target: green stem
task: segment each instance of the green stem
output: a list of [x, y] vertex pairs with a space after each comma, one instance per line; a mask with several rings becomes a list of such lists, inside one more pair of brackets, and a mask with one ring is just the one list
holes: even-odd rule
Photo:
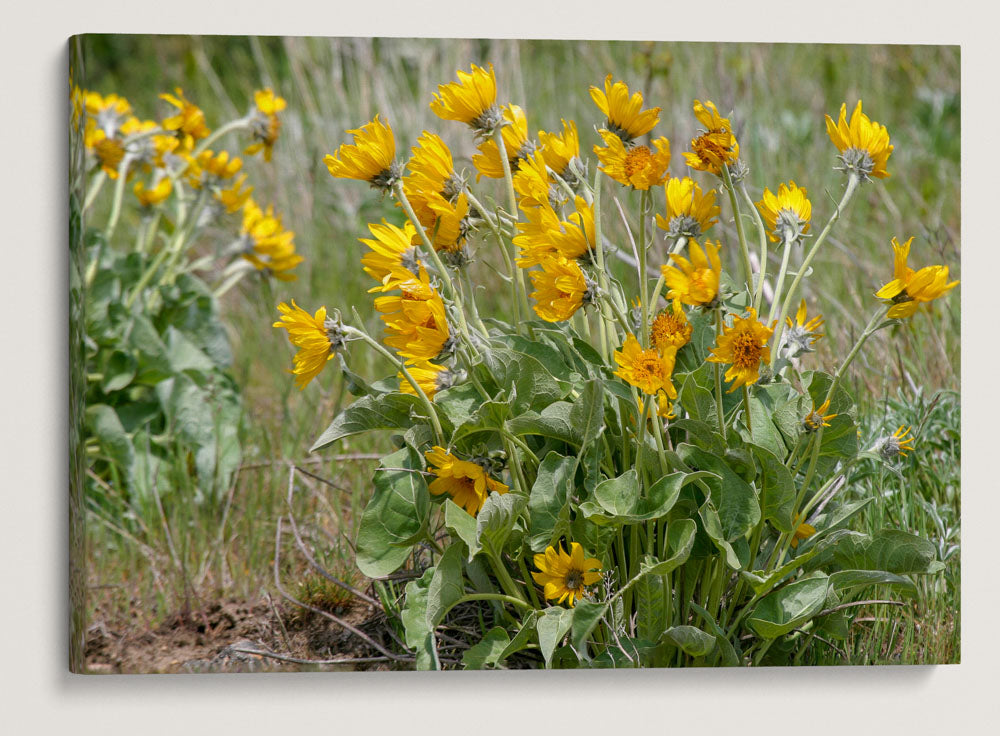
[[243, 128], [249, 127], [249, 118], [245, 117], [230, 122], [217, 129], [200, 142], [191, 155], [195, 157], [205, 150], [221, 137], [229, 132]]
[[[721, 382], [721, 366], [717, 363], [713, 363], [714, 373], [714, 382], [717, 416], [719, 426], [719, 430], [722, 437], [723, 446], [727, 448], [728, 444], [725, 421], [724, 417]], [[722, 311], [721, 306], [716, 308], [715, 322], [717, 339], [722, 333]]]
[[[516, 223], [519, 218], [519, 210], [517, 204], [516, 194], [513, 185], [512, 171], [510, 165], [502, 135], [502, 126], [498, 126], [494, 132], [494, 138], [498, 149], [498, 153], [503, 170], [511, 216]], [[522, 269], [515, 269], [514, 276], [524, 315], [530, 315], [530, 306], [528, 302], [526, 289]]]
[[[603, 242], [601, 208], [601, 187], [600, 170], [595, 172], [593, 188], [594, 196], [593, 203], [595, 242], [595, 255], [600, 289], [604, 293], [608, 293], [608, 281], [605, 266]], [[606, 363], [610, 360], [609, 332], [612, 328], [607, 308], [606, 300], [601, 300], [599, 325], [601, 341], [599, 346], [601, 355]]]
[[505, 566], [499, 558], [488, 549], [486, 556], [501, 586], [509, 596], [520, 601], [525, 607], [530, 608], [530, 604], [527, 604], [525, 597], [522, 590], [511, 577]]
[[754, 298], [753, 302], [755, 310], [759, 313], [762, 302], [763, 294], [763, 287], [766, 273], [768, 258], [768, 239], [764, 223], [756, 206], [749, 194], [747, 190], [744, 182], [740, 182], [740, 189], [754, 217], [757, 226], [760, 248], [760, 270], [756, 284]]
[[778, 277], [776, 280], [773, 298], [770, 309], [768, 319], [768, 324], [774, 323], [776, 317], [776, 313], [780, 307], [791, 249], [794, 242], [783, 236], [782, 244], [783, 248], [782, 260]]
[[745, 417], [745, 423], [748, 431], [751, 435], [752, 439], [752, 427], [751, 418], [749, 388], [744, 384], [743, 389], [743, 398]]
[[601, 302], [609, 306], [615, 318], [627, 336], [631, 332], [631, 326], [627, 318], [614, 300], [609, 292], [602, 292]]
[[816, 254], [851, 199], [860, 183], [860, 178], [856, 174], [851, 173], [843, 196], [823, 230], [811, 247], [799, 269], [784, 299], [772, 339], [772, 344], [775, 348], [779, 347], [785, 320], [795, 296], [798, 287]]
[[533, 583], [533, 579], [530, 575], [525, 562], [524, 556], [522, 554], [518, 559], [519, 568], [523, 577], [529, 595], [534, 608], [539, 609], [541, 608]]
[[637, 247], [640, 294], [641, 328], [642, 344], [644, 348], [649, 348], [649, 310], [648, 279], [646, 271], [647, 252], [646, 233], [646, 220], [650, 203], [649, 190], [642, 190], [640, 194], [640, 215]]
[[119, 165], [112, 207], [108, 222], [104, 232], [104, 243], [110, 243], [119, 219], [123, 200], [128, 168], [131, 164], [133, 159], [132, 156], [126, 153], [123, 157]]
[[89, 187], [85, 196], [82, 212], [86, 212], [90, 207], [103, 187], [107, 177], [106, 173], [102, 168], [95, 176]]
[[753, 279], [752, 268], [749, 256], [749, 251], [744, 230], [735, 189], [727, 163], [723, 163], [721, 170], [723, 181], [729, 197], [739, 241], [744, 270], [748, 299], [753, 299]]

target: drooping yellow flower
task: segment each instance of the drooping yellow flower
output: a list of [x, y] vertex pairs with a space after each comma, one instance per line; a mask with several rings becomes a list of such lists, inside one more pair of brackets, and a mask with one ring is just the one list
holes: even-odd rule
[[380, 284], [368, 291], [387, 291], [395, 288], [399, 282], [411, 279], [419, 275], [419, 267], [420, 261], [417, 255], [417, 249], [413, 244], [416, 233], [415, 227], [409, 220], [405, 221], [402, 229], [383, 220], [381, 224], [369, 223], [368, 227], [374, 239], [360, 238], [360, 242], [368, 246], [370, 250], [360, 259], [365, 272]]
[[462, 192], [453, 203], [441, 197], [429, 203], [436, 219], [433, 227], [432, 240], [435, 250], [442, 253], [446, 256], [445, 260], [455, 267], [463, 265], [467, 259], [464, 247], [467, 237], [469, 206], [467, 194]]
[[695, 306], [708, 306], [714, 302], [718, 293], [721, 270], [721, 261], [718, 255], [721, 246], [717, 241], [714, 245], [710, 240], [706, 240], [704, 252], [695, 240], [690, 240], [689, 245], [690, 261], [679, 254], [671, 254], [670, 257], [679, 267], [664, 265], [662, 271], [668, 291], [668, 299], [678, 299], [684, 304]]
[[161, 203], [167, 199], [171, 193], [173, 188], [172, 179], [168, 176], [162, 176], [151, 188], [147, 189], [142, 181], [138, 181], [134, 186], [133, 191], [141, 206], [146, 208], [150, 208]]
[[[510, 104], [503, 108], [502, 118], [508, 123], [502, 129], [502, 137], [507, 158], [512, 172], [517, 170], [521, 160], [534, 151], [536, 145], [529, 139], [527, 119], [522, 108], [518, 105]], [[483, 176], [500, 179], [504, 177], [504, 171], [498, 148], [494, 140], [487, 140], [478, 147], [480, 153], [473, 156], [472, 162], [477, 170], [477, 181]]]
[[877, 298], [890, 300], [893, 305], [889, 310], [887, 316], [891, 319], [903, 319], [913, 315], [921, 303], [926, 303], [940, 297], [959, 284], [959, 280], [948, 282], [949, 270], [947, 266], [941, 265], [928, 266], [915, 271], [907, 265], [910, 248], [913, 237], [900, 246], [895, 237], [891, 239], [894, 252], [894, 277], [876, 293]]
[[552, 255], [539, 261], [541, 271], [528, 272], [535, 290], [530, 296], [535, 301], [534, 310], [544, 321], [557, 322], [569, 320], [576, 311], [593, 299], [594, 289], [577, 263], [557, 255]]
[[241, 236], [243, 247], [242, 256], [258, 270], [267, 271], [280, 280], [285, 281], [296, 280], [296, 276], [289, 271], [305, 260], [295, 252], [294, 233], [283, 228], [280, 216], [275, 216], [271, 204], [265, 212], [252, 199], [248, 198], [245, 203]]
[[568, 599], [569, 606], [574, 607], [576, 601], [585, 595], [585, 587], [597, 583], [601, 578], [602, 563], [597, 558], [585, 558], [582, 546], [572, 541], [569, 554], [559, 545], [558, 547], [548, 546], [544, 553], [534, 554], [534, 565], [538, 568], [539, 572], [532, 572], [532, 576], [536, 583], [542, 586], [546, 600], [554, 600], [558, 605]]
[[755, 308], [750, 308], [748, 318], [742, 318], [735, 315], [732, 326], [723, 326], [723, 334], [717, 337], [717, 343], [707, 361], [716, 363], [731, 364], [725, 375], [725, 381], [733, 381], [729, 393], [739, 387], [758, 382], [760, 365], [770, 363], [770, 349], [768, 342], [773, 331], [773, 325], [769, 328], [758, 320]]
[[83, 105], [87, 118], [94, 121], [95, 128], [104, 131], [106, 137], [111, 138], [115, 137], [124, 121], [129, 117], [132, 109], [130, 104], [125, 98], [113, 93], [103, 97], [97, 92], [85, 91], [83, 95]]
[[337, 178], [345, 178], [367, 181], [372, 187], [385, 191], [389, 190], [401, 176], [401, 167], [395, 159], [395, 141], [391, 127], [376, 115], [374, 119], [359, 129], [345, 131], [353, 137], [353, 144], [342, 144], [335, 153], [326, 155], [324, 161], [331, 175]]
[[546, 164], [556, 174], [572, 185], [577, 180], [570, 167], [571, 162], [579, 157], [579, 138], [576, 123], [572, 121], [561, 120], [563, 128], [561, 133], [552, 133], [539, 130], [538, 135], [542, 154]]
[[852, 172], [867, 181], [872, 177], [883, 179], [890, 176], [886, 168], [887, 161], [895, 147], [891, 145], [887, 128], [871, 120], [862, 111], [862, 101], [859, 100], [848, 124], [846, 113], [846, 103], [842, 103], [837, 124], [828, 114], [826, 118], [826, 126], [829, 137], [841, 153], [840, 157], [845, 171]]
[[455, 120], [469, 125], [481, 136], [492, 134], [497, 125], [501, 123], [500, 111], [496, 104], [497, 91], [495, 73], [491, 63], [488, 70], [472, 64], [469, 72], [457, 71], [459, 81], [440, 85], [430, 105], [431, 110], [439, 117], [446, 120]]
[[273, 323], [273, 327], [286, 329], [289, 341], [299, 349], [294, 358], [294, 367], [291, 372], [295, 375], [295, 383], [301, 391], [322, 369], [325, 365], [343, 345], [343, 338], [335, 321], [328, 318], [325, 306], [320, 307], [313, 316], [296, 305], [293, 299], [290, 307], [285, 303], [279, 303], [278, 308], [282, 315], [279, 321]]
[[814, 343], [825, 335], [819, 331], [824, 323], [823, 315], [816, 315], [811, 318], [808, 317], [805, 299], [802, 299], [796, 313], [794, 323], [791, 317], [786, 317], [787, 328], [783, 334], [783, 348], [789, 356], [794, 357], [806, 352], [812, 352]]
[[[430, 361], [420, 361], [407, 367], [409, 373], [432, 402], [438, 391], [444, 390], [454, 385], [460, 379], [460, 372], [453, 371]], [[401, 371], [397, 374], [401, 392], [408, 394], [417, 394], [413, 387]]]
[[152, 131], [161, 130], [161, 126], [153, 120], [142, 121], [135, 117], [130, 117], [118, 128], [118, 133], [122, 140], [122, 145], [132, 159], [144, 166], [147, 171], [153, 168], [166, 168], [165, 157], [178, 149], [181, 144], [177, 136], [163, 133], [152, 133]]
[[650, 338], [654, 347], [661, 351], [671, 346], [677, 349], [681, 348], [690, 341], [693, 328], [687, 319], [682, 307], [680, 299], [674, 298], [670, 309], [664, 309], [653, 320], [650, 329]]
[[161, 124], [165, 130], [174, 131], [180, 143], [181, 148], [189, 152], [193, 149], [195, 142], [208, 136], [211, 132], [206, 124], [204, 112], [198, 107], [185, 98], [182, 89], [178, 87], [175, 91], [175, 96], [168, 93], [161, 94], [160, 97], [179, 110], [177, 114], [164, 119]]
[[227, 212], [231, 214], [236, 212], [243, 208], [252, 194], [253, 190], [252, 186], [244, 186], [248, 177], [245, 173], [232, 182], [228, 188], [219, 188], [214, 191], [213, 195], [218, 204]]
[[789, 181], [788, 186], [781, 182], [776, 195], [765, 188], [762, 199], [756, 204], [767, 227], [771, 242], [780, 242], [787, 241], [791, 243], [800, 241], [802, 236], [810, 230], [811, 204], [807, 197], [807, 190], [796, 186], [795, 181]]
[[263, 90], [254, 91], [254, 107], [251, 112], [249, 126], [254, 142], [244, 150], [244, 155], [253, 155], [263, 150], [265, 160], [270, 162], [273, 149], [279, 135], [281, 124], [278, 114], [286, 108], [286, 101], [275, 94], [270, 87]]
[[537, 207], [549, 204], [555, 194], [544, 157], [541, 151], [536, 151], [524, 159], [513, 176], [513, 184], [520, 208]]
[[384, 343], [393, 348], [410, 363], [435, 359], [451, 350], [451, 335], [442, 298], [430, 284], [426, 270], [421, 264], [418, 277], [399, 282], [396, 287], [402, 292], [398, 295], [381, 296], [375, 299], [375, 309], [381, 313], [381, 318], [386, 325]]
[[682, 237], [693, 239], [701, 237], [717, 220], [721, 208], [715, 204], [716, 190], [711, 190], [704, 195], [700, 186], [689, 177], [668, 179], [665, 187], [666, 207], [666, 217], [657, 214], [656, 220], [658, 227], [667, 232], [669, 238], [675, 239]]
[[696, 117], [703, 126], [703, 133], [691, 141], [691, 151], [683, 154], [689, 167], [721, 176], [722, 165], [732, 165], [739, 158], [739, 145], [733, 133], [730, 120], [721, 116], [713, 102], [695, 100], [693, 108]]
[[474, 462], [459, 459], [440, 446], [435, 446], [425, 454], [430, 470], [436, 477], [428, 486], [428, 490], [434, 495], [448, 494], [456, 504], [463, 508], [471, 515], [476, 516], [491, 492], [506, 494], [509, 489], [507, 485], [490, 477], [480, 465]]
[[828, 399], [818, 407], [813, 406], [812, 410], [807, 414], [803, 420], [803, 426], [808, 433], [817, 430], [821, 427], [826, 427], [830, 426], [830, 420], [839, 415], [835, 414], [825, 414], [829, 410], [830, 400]]
[[187, 156], [188, 166], [185, 175], [193, 189], [200, 189], [207, 184], [216, 184], [232, 177], [241, 170], [243, 162], [239, 157], [231, 157], [228, 151], [221, 151], [216, 155], [210, 148], [199, 153], [197, 157]]
[[797, 526], [790, 543], [792, 548], [797, 548], [800, 541], [807, 539], [815, 534], [817, 530], [815, 527], [807, 523], [800, 523]]
[[594, 151], [602, 165], [599, 169], [623, 185], [630, 186], [638, 190], [645, 190], [663, 183], [668, 175], [667, 171], [671, 157], [669, 140], [663, 136], [653, 141], [655, 152], [645, 145], [635, 145], [627, 149], [619, 136], [607, 130], [601, 130], [600, 134], [605, 143], [604, 147], [595, 146]]
[[628, 334], [621, 349], [615, 351], [614, 358], [619, 367], [614, 374], [647, 394], [655, 395], [662, 391], [671, 399], [676, 399], [677, 393], [672, 381], [672, 373], [674, 368], [677, 349], [674, 345], [665, 346], [663, 350], [642, 348], [635, 335]]
[[412, 148], [412, 155], [406, 166], [407, 174], [402, 178], [404, 192], [418, 219], [425, 228], [433, 228], [436, 217], [429, 203], [443, 198], [452, 203], [463, 190], [464, 184], [459, 176], [455, 173], [453, 157], [448, 147], [440, 137], [425, 130], [418, 140], [418, 145]]
[[587, 204], [583, 198], [578, 196], [575, 200], [576, 210], [568, 215], [568, 220], [561, 221], [553, 208], [548, 204], [524, 209], [526, 219], [517, 223], [518, 234], [513, 241], [520, 250], [520, 254], [515, 263], [524, 269], [539, 264], [544, 260], [557, 255], [570, 260], [588, 260], [596, 247], [593, 206]]
[[110, 179], [118, 179], [118, 172], [125, 155], [125, 147], [122, 139], [115, 137], [108, 137], [103, 129], [98, 128], [92, 121], [88, 120], [85, 136], [85, 144], [88, 149], [93, 151], [101, 168]]
[[637, 91], [629, 95], [628, 85], [621, 81], [612, 83], [612, 75], [608, 74], [605, 80], [603, 92], [595, 86], [589, 87], [592, 99], [607, 119], [604, 128], [617, 136], [624, 144], [629, 144], [635, 139], [651, 131], [659, 121], [660, 107], [643, 110], [643, 95]]

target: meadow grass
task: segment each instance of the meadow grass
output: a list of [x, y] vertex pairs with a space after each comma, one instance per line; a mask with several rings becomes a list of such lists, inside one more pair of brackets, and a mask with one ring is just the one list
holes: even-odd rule
[[[437, 120], [427, 108], [432, 92], [470, 62], [495, 64], [500, 98], [523, 105], [532, 131], [558, 129], [560, 118], [577, 120], [584, 153], [600, 140], [592, 126], [601, 122], [587, 90], [613, 72], [663, 109], [657, 133], [671, 138], [674, 176], [687, 174], [681, 154], [695, 133], [692, 99], [713, 99], [724, 114], [731, 110], [752, 197], [791, 178], [809, 190], [816, 224], [830, 216], [843, 184], [822, 117], [863, 98], [865, 112], [888, 128], [896, 148], [889, 163], [892, 178], [863, 188], [813, 264], [808, 303], [826, 317], [826, 334], [809, 366], [834, 370], [876, 306], [872, 293], [892, 275], [890, 238], [915, 236], [911, 264], [948, 263], [960, 279], [959, 52], [957, 47], [460, 40], [129, 36], [86, 36], [86, 87], [124, 95], [143, 118], [164, 113], [158, 94], [178, 86], [219, 123], [246, 113], [254, 89], [270, 85], [289, 102], [273, 162], [247, 161], [258, 203], [274, 203], [306, 259], [292, 284], [247, 279], [223, 298], [224, 316], [235, 353], [233, 370], [244, 397], [244, 464], [226, 497], [197, 504], [190, 486], [167, 503], [140, 509], [110, 488], [120, 515], [93, 506], [88, 521], [91, 608], [95, 615], [136, 613], [152, 624], [174, 611], [214, 596], [251, 596], [270, 585], [276, 519], [287, 512], [288, 461], [299, 464], [337, 487], [297, 474], [292, 507], [334, 575], [353, 578], [353, 530], [369, 495], [372, 460], [358, 459], [389, 445], [347, 438], [332, 455], [308, 456], [307, 449], [340, 408], [352, 400], [338, 371], [327, 370], [300, 393], [287, 373], [293, 352], [282, 332], [272, 329], [276, 303], [294, 298], [304, 308], [355, 308], [372, 335], [381, 332], [359, 263], [369, 221], [403, 222], [391, 201], [358, 183], [331, 179], [321, 158], [347, 139], [345, 132], [381, 113], [393, 124], [400, 159], [424, 128], [440, 133], [470, 176], [474, 145], [464, 126]], [[960, 301], [954, 295], [898, 327], [892, 340], [878, 335], [852, 366], [849, 378], [859, 398], [866, 438], [893, 431], [901, 422], [917, 426], [936, 391], [958, 392], [960, 369]], [[900, 479], [880, 474], [851, 482], [849, 492], [885, 494], [863, 524], [899, 526], [946, 545], [959, 544], [959, 404], [954, 397], [932, 409]], [[952, 551], [944, 573], [925, 580], [918, 609], [901, 617], [877, 608], [847, 642], [850, 662], [953, 661], [958, 658], [959, 553]], [[486, 285], [479, 303], [484, 314], [505, 313], [505, 295], [490, 287], [498, 260], [485, 239], [472, 270], [473, 282]], [[347, 358], [353, 371], [367, 377], [387, 376], [390, 366], [371, 352], [353, 348]], [[736, 233], [727, 203], [718, 230], [731, 265], [737, 264]], [[608, 203], [605, 232], [614, 244], [627, 243], [614, 203]], [[302, 559], [283, 554], [288, 579], [308, 580]], [[195, 248], [209, 251], [233, 236], [210, 231]], [[486, 179], [474, 186], [488, 200], [502, 197], [497, 184]], [[902, 650], [877, 651], [876, 642], [902, 642]], [[614, 264], [618, 278], [631, 278], [627, 261]], [[231, 137], [225, 141], [234, 152], [245, 145]], [[121, 230], [128, 233], [131, 213], [124, 213]], [[622, 193], [624, 211], [637, 211]]]

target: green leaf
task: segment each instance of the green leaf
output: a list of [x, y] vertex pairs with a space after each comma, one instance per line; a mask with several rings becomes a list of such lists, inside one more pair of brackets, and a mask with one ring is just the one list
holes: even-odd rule
[[719, 515], [710, 498], [707, 498], [698, 511], [699, 517], [709, 538], [717, 548], [725, 556], [727, 564], [734, 569], [741, 569], [742, 565], [738, 556], [730, 543], [726, 538]]
[[586, 382], [583, 386], [578, 397], [573, 403], [569, 418], [570, 425], [580, 439], [581, 448], [584, 448], [599, 437], [604, 428], [603, 383], [597, 379], [593, 379]]
[[465, 669], [476, 670], [484, 669], [488, 666], [498, 664], [505, 649], [510, 645], [511, 641], [506, 631], [501, 627], [497, 626], [488, 631], [482, 640], [465, 651], [462, 656], [462, 662]]
[[694, 657], [705, 657], [716, 647], [716, 637], [705, 632], [693, 626], [683, 625], [672, 627], [662, 633], [660, 640], [669, 642], [679, 647], [686, 653]]
[[[530, 356], [535, 359], [557, 380], [571, 383], [580, 378], [578, 374], [574, 376], [571, 372], [571, 367], [564, 359], [558, 350], [546, 343], [538, 340], [532, 340], [515, 334], [495, 336], [492, 341], [501, 343], [515, 352]], [[566, 336], [560, 334], [558, 339], [562, 342], [566, 342]]]
[[[833, 377], [823, 371], [807, 371], [802, 374], [803, 381], [808, 387], [808, 392], [814, 406], [819, 407], [825, 400], [833, 381]], [[838, 386], [837, 390], [831, 401], [828, 413], [842, 414], [850, 410], [854, 404], [854, 400], [842, 381]]]
[[636, 619], [637, 633], [640, 638], [655, 641], [667, 624], [664, 596], [672, 593], [667, 589], [662, 575], [644, 575], [635, 585], [637, 617]]
[[622, 475], [616, 478], [605, 480], [596, 487], [594, 494], [595, 500], [607, 513], [613, 516], [627, 516], [635, 507], [638, 501], [640, 492], [637, 471], [634, 469], [630, 469]]
[[509, 432], [516, 436], [533, 435], [548, 437], [573, 445], [579, 445], [581, 441], [580, 434], [574, 426], [571, 419], [573, 412], [574, 405], [568, 402], [558, 401], [551, 404], [542, 410], [541, 414], [531, 411], [520, 414], [507, 421], [506, 426]]
[[750, 441], [777, 456], [782, 457], [786, 455], [788, 451], [780, 432], [772, 420], [773, 409], [770, 405], [766, 405], [760, 396], [754, 396], [749, 399], [752, 432], [747, 432], [745, 428], [741, 429], [741, 435], [745, 438], [749, 437]]
[[132, 443], [115, 411], [112, 407], [102, 404], [97, 404], [86, 407], [86, 416], [89, 433], [96, 437], [103, 452], [115, 463], [126, 477], [130, 476], [134, 458], [134, 451]]
[[421, 400], [416, 396], [398, 393], [392, 393], [379, 396], [364, 396], [342, 411], [314, 443], [309, 452], [316, 452], [347, 436], [373, 430], [407, 429], [421, 419], [415, 419], [412, 411], [424, 408]]
[[523, 496], [513, 492], [502, 494], [492, 492], [481, 508], [477, 517], [477, 544], [488, 551], [492, 556], [497, 556], [502, 552], [516, 520], [521, 512], [527, 504], [527, 499]]
[[511, 408], [512, 415], [516, 416], [528, 410], [538, 411], [563, 397], [564, 392], [556, 380], [538, 360], [528, 355], [503, 348], [495, 348], [486, 351], [483, 355], [484, 362], [501, 389], [506, 392]]
[[690, 417], [705, 423], [718, 422], [717, 418], [716, 403], [711, 391], [699, 385], [695, 377], [695, 373], [691, 372], [685, 377], [678, 393], [678, 401]]
[[782, 532], [791, 533], [795, 527], [793, 516], [796, 489], [790, 472], [780, 460], [768, 450], [756, 445], [748, 445], [762, 468], [757, 480], [760, 490], [762, 513], [766, 519]]
[[766, 639], [775, 639], [799, 627], [822, 610], [826, 599], [830, 580], [824, 575], [794, 582], [767, 596], [760, 601], [748, 618], [749, 625], [761, 636]]
[[435, 568], [427, 593], [426, 613], [427, 623], [433, 630], [444, 618], [447, 612], [464, 594], [462, 567], [463, 550], [461, 544], [453, 544], [448, 546]]
[[670, 425], [671, 429], [680, 429], [687, 433], [687, 439], [692, 443], [713, 454], [721, 456], [725, 453], [721, 435], [706, 422], [693, 419], [684, 418], [672, 421]]
[[878, 532], [871, 539], [865, 535], [845, 537], [839, 541], [833, 549], [834, 561], [841, 568], [859, 570], [877, 570], [896, 574], [927, 573], [936, 559], [936, 549], [931, 541], [899, 530], [886, 529]]
[[749, 582], [756, 595], [760, 595], [774, 587], [785, 577], [802, 566], [818, 553], [819, 548], [815, 547], [795, 557], [777, 569], [769, 573], [763, 570], [740, 573]]
[[435, 670], [440, 668], [433, 627], [428, 624], [427, 615], [428, 592], [435, 571], [433, 567], [427, 569], [421, 578], [409, 582], [405, 589], [405, 602], [400, 614], [404, 629], [404, 638], [407, 646], [416, 652], [416, 670]]
[[749, 532], [760, 520], [761, 512], [755, 492], [724, 460], [692, 445], [682, 444], [677, 447], [677, 452], [684, 462], [694, 470], [710, 471], [719, 478], [706, 478], [703, 482], [710, 488], [712, 500], [722, 527], [722, 539], [731, 542]]
[[840, 593], [848, 592], [874, 585], [887, 585], [904, 594], [916, 598], [917, 592], [916, 585], [909, 579], [889, 572], [878, 570], [842, 570], [830, 574], [831, 587]]
[[[673, 508], [684, 485], [709, 477], [718, 478], [714, 474], [701, 471], [694, 473], [678, 472], [662, 477], [650, 487], [646, 497], [635, 499], [634, 506], [623, 513], [617, 513], [598, 503], [588, 501], [581, 504], [580, 509], [584, 516], [598, 525], [621, 524], [630, 524], [662, 518]], [[605, 502], [614, 505], [610, 499]], [[625, 503], [625, 499], [618, 502]]]
[[668, 548], [672, 554], [667, 560], [658, 561], [650, 557], [645, 558], [640, 568], [641, 574], [654, 575], [666, 575], [687, 561], [694, 543], [697, 526], [692, 519], [679, 519], [669, 523], [667, 532]]
[[536, 624], [540, 649], [545, 661], [546, 669], [550, 668], [552, 656], [555, 649], [569, 631], [573, 623], [575, 610], [563, 608], [559, 606], [553, 606], [546, 609], [538, 619]]
[[434, 398], [434, 403], [438, 410], [445, 415], [452, 426], [457, 430], [472, 420], [483, 401], [476, 387], [471, 384], [466, 383], [438, 392]]
[[112, 352], [104, 369], [101, 388], [106, 394], [121, 390], [130, 384], [136, 375], [138, 368], [138, 363], [132, 355], [120, 350]]
[[383, 458], [383, 467], [388, 469], [376, 471], [374, 481], [375, 493], [362, 514], [357, 537], [357, 564], [362, 573], [371, 578], [383, 577], [395, 571], [408, 557], [411, 545], [424, 534], [429, 510], [429, 496], [419, 457], [411, 448], [405, 447]]
[[571, 626], [573, 646], [581, 657], [587, 658], [586, 641], [606, 611], [608, 604], [579, 599], [572, 610], [573, 614], [572, 627]]
[[479, 548], [477, 541], [477, 520], [456, 504], [450, 499], [446, 499], [444, 503], [444, 515], [446, 528], [465, 543], [469, 551], [469, 560], [473, 559]]
[[181, 373], [187, 371], [192, 371], [204, 373], [211, 373], [215, 367], [214, 362], [181, 332], [173, 326], [169, 326], [164, 334], [167, 348], [167, 356], [172, 372]]
[[554, 452], [550, 452], [538, 467], [538, 473], [529, 495], [528, 507], [530, 512], [529, 545], [533, 552], [541, 552], [568, 528], [569, 520], [569, 499], [572, 488], [577, 461], [573, 458], [561, 456]]
[[497, 661], [499, 663], [515, 653], [522, 650], [530, 644], [530, 639], [536, 632], [536, 624], [540, 614], [536, 610], [531, 610], [522, 621], [521, 627], [508, 646], [506, 646]]

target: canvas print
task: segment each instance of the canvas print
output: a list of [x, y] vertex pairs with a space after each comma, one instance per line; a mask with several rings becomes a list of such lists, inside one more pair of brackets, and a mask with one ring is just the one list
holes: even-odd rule
[[95, 673], [821, 666], [958, 663], [960, 650], [960, 51], [958, 47], [463, 39], [216, 37], [84, 35], [69, 40], [71, 670]]

